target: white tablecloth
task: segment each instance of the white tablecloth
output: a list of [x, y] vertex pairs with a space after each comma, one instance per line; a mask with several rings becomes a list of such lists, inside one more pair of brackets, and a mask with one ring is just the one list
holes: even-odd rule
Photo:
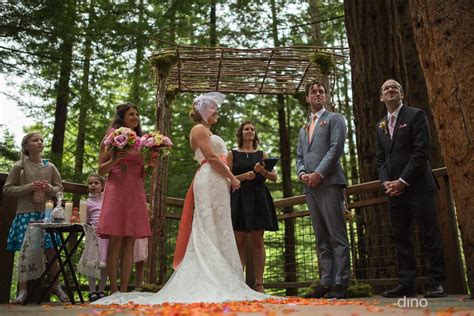
[[[46, 269], [44, 254], [44, 239], [45, 229], [51, 227], [64, 227], [73, 225], [75, 224], [57, 223], [30, 223], [25, 235], [19, 258], [19, 282], [24, 282], [39, 278]], [[98, 242], [94, 227], [86, 224], [78, 224], [83, 226], [86, 241], [83, 253], [77, 265], [77, 271], [83, 275], [100, 278]]]

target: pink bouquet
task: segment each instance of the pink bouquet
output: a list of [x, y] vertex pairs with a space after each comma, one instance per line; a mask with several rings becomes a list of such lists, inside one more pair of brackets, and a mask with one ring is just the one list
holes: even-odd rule
[[156, 162], [156, 158], [160, 155], [166, 157], [171, 152], [171, 148], [173, 144], [170, 138], [162, 134], [158, 131], [154, 131], [150, 133], [143, 135], [140, 140], [141, 142], [141, 147], [142, 151], [148, 159], [148, 173], [155, 167]]
[[138, 151], [141, 147], [141, 140], [132, 129], [125, 127], [121, 127], [117, 129], [110, 129], [108, 133], [105, 138], [104, 143], [110, 151], [128, 150], [133, 149]]
[[[139, 151], [141, 147], [141, 140], [133, 130], [129, 128], [125, 127], [121, 127], [117, 129], [110, 129], [107, 134], [104, 140], [104, 144], [107, 148], [107, 149], [113, 153], [122, 150], [130, 151], [131, 150], [135, 151]], [[126, 172], [128, 167], [124, 164], [120, 165], [122, 172]]]

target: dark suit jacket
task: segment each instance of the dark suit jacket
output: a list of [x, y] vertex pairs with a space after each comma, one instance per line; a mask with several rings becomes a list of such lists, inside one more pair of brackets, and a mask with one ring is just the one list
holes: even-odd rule
[[425, 112], [419, 109], [403, 105], [398, 115], [392, 139], [391, 140], [388, 130], [388, 122], [386, 117], [377, 123], [376, 130], [376, 157], [379, 179], [382, 183], [386, 181], [392, 181], [401, 178], [410, 185], [406, 188], [406, 192], [427, 192], [436, 190], [438, 188], [429, 163], [430, 139], [429, 127]]

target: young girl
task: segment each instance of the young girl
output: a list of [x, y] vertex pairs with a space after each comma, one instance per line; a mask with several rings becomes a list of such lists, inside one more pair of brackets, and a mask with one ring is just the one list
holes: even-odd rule
[[[107, 255], [107, 268], [109, 276], [111, 294], [118, 291], [117, 278], [119, 261], [121, 265], [120, 292], [128, 292], [128, 285], [134, 261], [134, 247], [136, 239], [151, 237], [151, 229], [149, 224], [144, 185], [144, 163], [142, 155], [136, 152], [122, 150], [111, 153], [102, 141], [99, 162], [99, 174], [103, 175], [108, 174], [104, 192], [104, 196], [97, 233], [103, 238], [109, 238], [109, 245]], [[135, 106], [129, 103], [118, 105], [111, 128], [127, 127], [134, 130], [138, 136], [142, 136], [138, 110]], [[120, 261], [120, 252], [122, 252]]]
[[144, 278], [144, 264], [148, 257], [148, 238], [141, 239], [137, 239], [135, 243], [134, 252], [134, 259], [136, 272], [135, 273], [135, 289], [138, 289], [142, 287]]
[[[88, 185], [89, 196], [87, 200], [87, 223], [94, 227], [96, 230], [99, 223], [99, 219], [101, 211], [103, 198], [103, 190], [105, 182], [104, 178], [98, 174], [90, 174], [87, 181]], [[99, 281], [98, 288], [96, 286], [97, 279], [93, 277], [88, 277], [89, 287], [89, 301], [92, 302], [100, 298], [105, 297], [104, 291], [107, 279], [106, 261], [108, 244], [108, 239], [99, 238], [98, 239], [99, 251], [100, 269], [101, 277]]]
[[[44, 148], [43, 138], [38, 132], [31, 132], [24, 136], [21, 143], [21, 160], [14, 164], [9, 174], [3, 189], [4, 194], [17, 197], [17, 213], [10, 228], [7, 241], [7, 250], [12, 251], [20, 251], [26, 231], [30, 221], [44, 220], [44, 215], [46, 196], [53, 197], [58, 192], [63, 190], [61, 177], [58, 171], [54, 165], [46, 160], [41, 159], [41, 154]], [[45, 252], [49, 262], [53, 259], [55, 254], [54, 247], [49, 234], [45, 234], [44, 245]], [[58, 277], [50, 292], [57, 296], [61, 302], [67, 302], [69, 299], [60, 286]], [[27, 296], [27, 286], [26, 282], [19, 282], [19, 288], [18, 295], [13, 303], [23, 303]], [[56, 260], [51, 271], [54, 276], [60, 268]]]

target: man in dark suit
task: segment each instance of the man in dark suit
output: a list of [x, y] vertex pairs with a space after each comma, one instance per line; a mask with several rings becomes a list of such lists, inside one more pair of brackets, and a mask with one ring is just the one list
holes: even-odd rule
[[420, 233], [421, 241], [424, 248], [429, 265], [427, 275], [430, 285], [424, 297], [441, 297], [446, 295], [442, 284], [445, 280], [444, 261], [441, 236], [438, 228], [435, 192], [438, 188], [429, 163], [430, 137], [427, 119], [424, 111], [403, 104], [403, 91], [401, 85], [393, 79], [389, 79], [382, 84], [380, 100], [386, 105], [387, 114], [376, 126], [377, 163], [379, 179], [389, 199], [389, 211], [398, 261], [399, 283], [394, 289], [384, 292], [382, 296], [391, 297], [416, 296], [415, 286], [416, 264], [411, 237], [413, 220], [417, 223]]
[[306, 99], [310, 106], [311, 115], [305, 126], [300, 129], [298, 141], [296, 166], [299, 178], [304, 184], [304, 190], [316, 239], [321, 277], [320, 284], [311, 292], [304, 296], [308, 298], [319, 298], [323, 297], [341, 299], [346, 298], [350, 272], [349, 244], [346, 232], [346, 224], [344, 216], [344, 189], [347, 184], [345, 176], [339, 160], [344, 151], [344, 143], [346, 135], [346, 126], [344, 117], [340, 114], [327, 111], [324, 107], [326, 100], [326, 88], [321, 82], [313, 81], [306, 85]]

